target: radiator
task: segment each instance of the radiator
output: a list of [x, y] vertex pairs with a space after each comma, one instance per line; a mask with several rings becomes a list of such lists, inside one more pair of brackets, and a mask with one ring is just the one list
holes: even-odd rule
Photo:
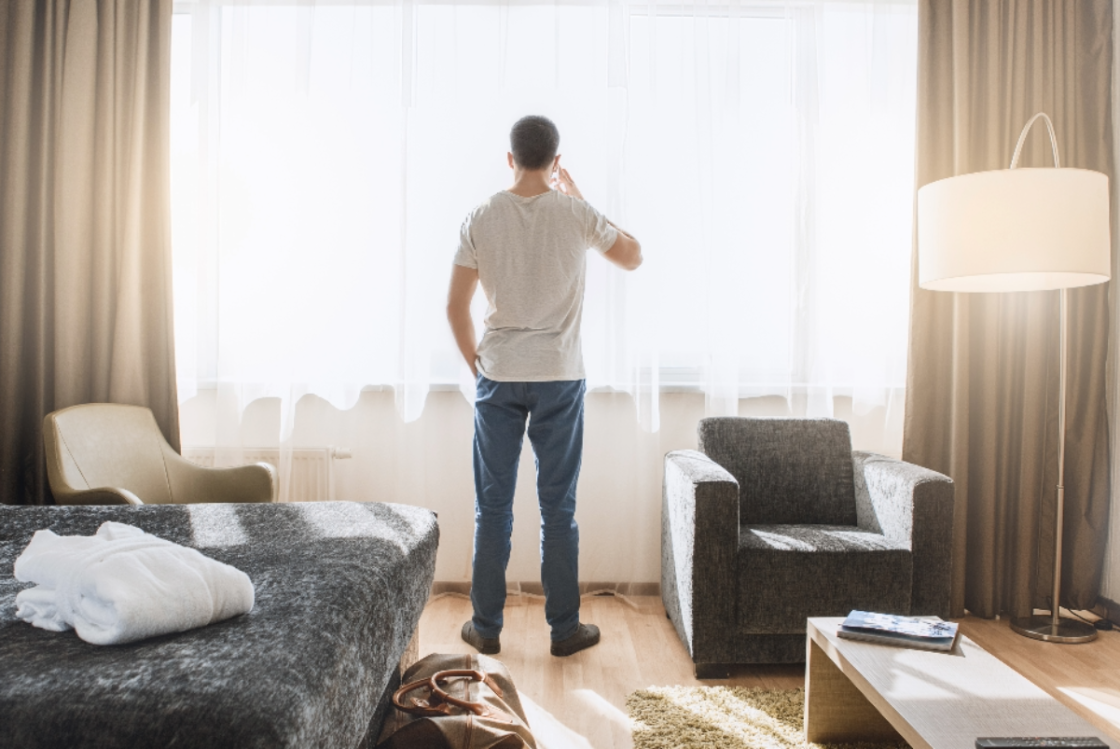
[[[351, 458], [351, 450], [331, 446], [292, 448], [291, 453], [291, 472], [288, 478], [288, 493], [286, 500], [291, 502], [308, 501], [326, 501], [335, 499], [335, 483], [334, 460]], [[265, 462], [275, 466], [281, 484], [279, 496], [284, 497], [283, 486], [285, 479], [280, 470], [280, 449], [273, 448], [245, 447], [239, 448], [220, 449], [223, 454], [235, 458], [232, 462], [228, 459], [222, 461], [224, 465], [243, 465]], [[213, 467], [215, 463], [215, 454], [219, 449], [209, 447], [182, 447], [182, 457], [202, 467]]]

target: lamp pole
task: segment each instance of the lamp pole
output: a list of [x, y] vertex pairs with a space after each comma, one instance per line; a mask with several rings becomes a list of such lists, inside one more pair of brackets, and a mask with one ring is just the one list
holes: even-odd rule
[[[1053, 578], [1050, 616], [1034, 615], [1016, 618], [1011, 621], [1012, 630], [1024, 636], [1045, 641], [1071, 644], [1088, 642], [1097, 638], [1096, 629], [1085, 622], [1060, 618], [1061, 575], [1064, 525], [1064, 466], [1065, 456], [1068, 343], [1067, 338], [1068, 316], [1068, 288], [1059, 288], [1059, 352], [1058, 459], [1056, 503], [1056, 517]], [[1042, 118], [1047, 127], [1051, 143], [1055, 168], [1060, 168], [1058, 148], [1052, 122], [1045, 113], [1037, 113], [1024, 127], [1014, 153], [1010, 168], [1015, 170], [1025, 138], [1030, 128], [1037, 119]]]
[[[1049, 615], [1016, 618], [1011, 621], [1013, 631], [1031, 638], [1062, 643], [1086, 642], [1096, 638], [1097, 630], [1086, 622], [1060, 618], [1064, 503], [1069, 310], [1067, 289], [1106, 282], [1111, 277], [1111, 249], [1108, 177], [1098, 171], [1061, 167], [1053, 124], [1047, 115], [1039, 112], [1026, 123], [1019, 137], [1009, 169], [958, 175], [926, 184], [918, 190], [919, 287], [935, 291], [962, 292], [1007, 292], [1059, 290], [1059, 371], [1058, 456], [1053, 583]], [[1031, 126], [1040, 119], [1047, 125], [1055, 168], [1015, 168]]]

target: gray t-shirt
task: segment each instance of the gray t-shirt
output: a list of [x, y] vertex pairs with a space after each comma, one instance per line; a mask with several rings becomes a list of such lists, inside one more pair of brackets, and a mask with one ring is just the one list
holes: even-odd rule
[[507, 191], [499, 192], [471, 212], [462, 225], [455, 264], [478, 270], [480, 282], [488, 301], [484, 334], [478, 348], [478, 369], [485, 377], [499, 382], [584, 380], [580, 330], [585, 283], [587, 248], [607, 252], [617, 240], [617, 231], [604, 216], [587, 203], [555, 190], [532, 197], [521, 197]]

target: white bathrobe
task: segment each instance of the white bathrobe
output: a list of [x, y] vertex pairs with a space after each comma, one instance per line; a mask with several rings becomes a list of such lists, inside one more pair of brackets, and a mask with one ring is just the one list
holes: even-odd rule
[[81, 639], [97, 645], [118, 644], [199, 627], [250, 611], [254, 603], [254, 587], [248, 576], [240, 570], [126, 524], [105, 521], [94, 536], [59, 536], [49, 530], [39, 530], [13, 565], [16, 579], [38, 584], [17, 594], [17, 616], [37, 627], [61, 632], [73, 628]]

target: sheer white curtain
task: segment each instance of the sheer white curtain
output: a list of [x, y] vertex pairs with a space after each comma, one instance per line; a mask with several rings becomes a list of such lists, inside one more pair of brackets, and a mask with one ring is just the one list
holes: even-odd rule
[[469, 399], [473, 394], [443, 317], [445, 295], [459, 224], [473, 206], [511, 181], [505, 158], [509, 125], [525, 113], [545, 114], [561, 128], [563, 161], [589, 200], [642, 241], [647, 263], [627, 275], [590, 256], [583, 343], [590, 386], [632, 393], [643, 429], [659, 429], [658, 394], [669, 388], [701, 389], [710, 415], [737, 414], [741, 397], [781, 396], [795, 415], [832, 415], [841, 401], [881, 426], [882, 444], [899, 449], [904, 376], [912, 211], [916, 2], [535, 2], [394, 2], [311, 3], [199, 0], [176, 3], [173, 49], [173, 198], [177, 352], [182, 400], [215, 387], [214, 445], [237, 446], [244, 409], [262, 396], [281, 399], [278, 444], [290, 442], [298, 399], [310, 392], [345, 410], [367, 386], [391, 386], [404, 421], [420, 417], [430, 387], [460, 384]]
[[655, 5], [629, 7], [629, 73], [621, 107], [621, 180], [608, 182], [608, 197], [643, 242], [649, 261], [638, 275], [608, 280], [612, 293], [594, 296], [585, 319], [600, 320], [622, 311], [624, 325], [591, 329], [588, 339], [590, 378], [638, 394], [650, 427], [657, 428], [656, 400], [643, 397], [656, 386], [701, 386], [711, 415], [735, 415], [742, 397], [781, 395], [795, 415], [833, 416], [837, 396], [850, 398], [855, 413], [878, 412], [887, 446], [900, 447], [911, 233], [916, 62], [916, 7], [909, 3], [817, 3], [693, 5], [669, 13]]

